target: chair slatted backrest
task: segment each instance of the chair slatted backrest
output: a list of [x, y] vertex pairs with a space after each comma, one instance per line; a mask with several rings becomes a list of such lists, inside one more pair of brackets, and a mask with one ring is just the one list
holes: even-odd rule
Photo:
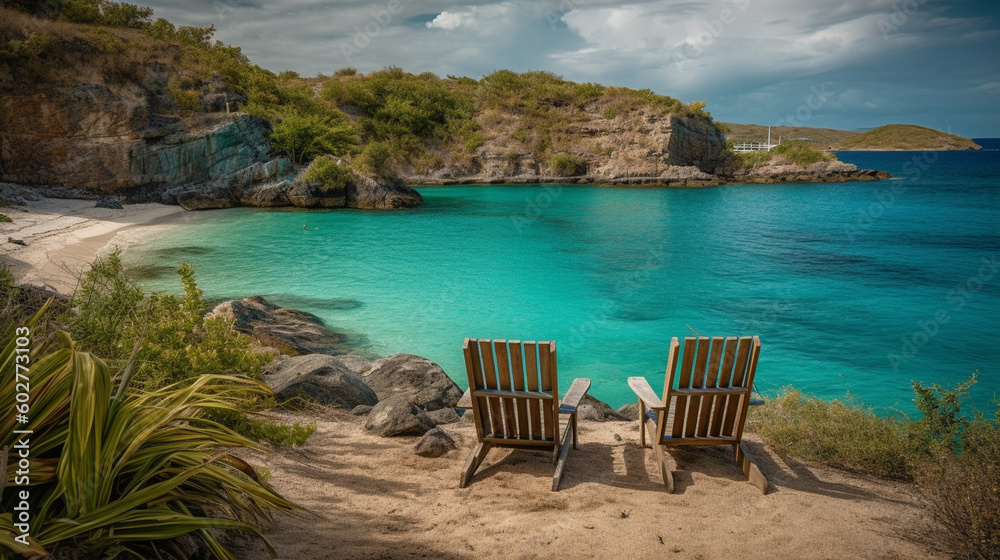
[[559, 441], [559, 405], [555, 342], [525, 342], [466, 338], [463, 345], [478, 439], [500, 444], [535, 446], [556, 445]]
[[677, 369], [680, 346], [676, 337], [672, 339], [668, 357], [667, 370], [662, 401], [673, 414], [662, 415], [657, 430], [658, 440], [670, 439], [674, 440], [697, 439], [704, 443], [714, 440], [729, 443], [740, 440], [751, 396], [760, 344], [758, 337], [685, 337], [679, 373]]

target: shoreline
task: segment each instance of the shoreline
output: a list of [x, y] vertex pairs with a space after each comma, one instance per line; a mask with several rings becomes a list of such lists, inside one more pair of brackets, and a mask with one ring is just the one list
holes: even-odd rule
[[[154, 203], [130, 204], [121, 209], [96, 208], [94, 200], [41, 198], [27, 201], [27, 206], [4, 207], [3, 211], [13, 222], [0, 224], [0, 264], [7, 265], [18, 284], [30, 284], [50, 288], [63, 295], [71, 295], [87, 265], [109, 248], [124, 248], [136, 240], [116, 241], [120, 233], [142, 227], [145, 236], [161, 229], [146, 229], [151, 226], [166, 227], [185, 212], [181, 207]], [[13, 244], [9, 239], [23, 241], [25, 245]]]

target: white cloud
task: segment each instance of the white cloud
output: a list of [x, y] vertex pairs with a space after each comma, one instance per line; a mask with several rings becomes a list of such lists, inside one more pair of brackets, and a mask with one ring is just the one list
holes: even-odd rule
[[461, 27], [472, 28], [478, 27], [509, 13], [514, 7], [513, 2], [502, 2], [504, 3], [482, 6], [472, 6], [462, 11], [455, 12], [443, 11], [431, 21], [426, 23], [426, 27], [432, 29], [453, 30]]

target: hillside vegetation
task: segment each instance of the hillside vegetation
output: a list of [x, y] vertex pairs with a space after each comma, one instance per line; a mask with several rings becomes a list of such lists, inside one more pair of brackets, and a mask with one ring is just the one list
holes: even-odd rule
[[839, 143], [835, 149], [842, 150], [977, 150], [982, 146], [967, 138], [952, 134], [914, 125], [896, 124], [890, 124], [859, 134]]
[[571, 82], [551, 73], [500, 70], [479, 79], [408, 73], [394, 66], [365, 75], [349, 68], [313, 78], [301, 78], [294, 72], [273, 73], [251, 63], [239, 48], [213, 40], [214, 27], [176, 27], [164, 18], [154, 19], [152, 10], [106, 0], [68, 0], [39, 4], [17, 0], [2, 0], [0, 23], [0, 90], [25, 93], [84, 84], [133, 85], [144, 90], [156, 115], [197, 120], [199, 114], [238, 109], [273, 123], [272, 146], [300, 165], [326, 154], [344, 158], [353, 169], [379, 175], [428, 174], [446, 166], [472, 174], [485, 165], [477, 150], [490, 140], [501, 158], [529, 156], [540, 172], [585, 171], [588, 159], [608, 158], [616, 146], [580, 144], [579, 128], [594, 119], [630, 124], [629, 118], [657, 119], [671, 114], [710, 120], [702, 102], [686, 103], [648, 91]]

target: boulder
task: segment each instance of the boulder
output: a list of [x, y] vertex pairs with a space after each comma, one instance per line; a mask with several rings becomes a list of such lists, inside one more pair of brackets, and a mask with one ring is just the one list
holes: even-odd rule
[[351, 414], [357, 416], [363, 416], [369, 414], [374, 407], [370, 405], [359, 405], [351, 409]]
[[98, 199], [95, 205], [96, 208], [123, 209], [122, 203], [118, 198], [110, 197], [105, 197]]
[[275, 347], [283, 351], [291, 351], [301, 354], [319, 353], [326, 354], [339, 354], [344, 352], [346, 339], [344, 334], [334, 332], [326, 328], [321, 319], [312, 314], [272, 304], [259, 295], [237, 300], [231, 300], [218, 304], [207, 316], [222, 316], [232, 321], [235, 329], [255, 337], [266, 345]]
[[368, 415], [365, 425], [366, 429], [383, 437], [422, 435], [435, 427], [433, 421], [418, 407], [404, 398], [396, 396], [379, 402]]
[[265, 183], [255, 185], [243, 190], [240, 197], [240, 201], [244, 206], [259, 207], [282, 207], [292, 205], [287, 195], [291, 187], [291, 183], [285, 180], [275, 182]]
[[368, 370], [363, 375], [364, 380], [378, 394], [380, 402], [397, 396], [427, 411], [455, 407], [462, 395], [462, 391], [447, 375], [439, 365], [425, 358], [410, 354], [396, 354], [373, 362]]
[[345, 206], [350, 208], [367, 209], [400, 209], [420, 206], [423, 202], [422, 196], [415, 190], [407, 186], [401, 180], [375, 179], [370, 177], [358, 176], [355, 180], [348, 184], [344, 190]]
[[414, 446], [414, 453], [422, 457], [433, 458], [439, 457], [452, 450], [457, 449], [454, 440], [440, 428], [434, 428], [424, 434], [420, 441]]
[[584, 396], [577, 410], [578, 419], [600, 422], [625, 420], [625, 418], [617, 414], [610, 406], [588, 394]]
[[635, 421], [639, 420], [639, 403], [633, 403], [623, 406], [616, 410], [616, 413], [621, 417], [626, 420], [630, 420]]
[[351, 371], [360, 375], [367, 371], [370, 368], [373, 361], [365, 357], [354, 354], [341, 354], [335, 356], [335, 359]]
[[278, 364], [276, 370], [265, 378], [266, 384], [274, 390], [275, 396], [279, 401], [284, 401], [297, 397], [327, 405], [351, 409], [360, 405], [374, 406], [378, 401], [376, 394], [364, 381], [360, 376], [352, 372], [331, 356], [320, 354], [308, 354], [287, 359]]
[[454, 423], [459, 421], [462, 419], [453, 408], [441, 408], [443, 409], [434, 410], [427, 413], [435, 425], [440, 425]]

